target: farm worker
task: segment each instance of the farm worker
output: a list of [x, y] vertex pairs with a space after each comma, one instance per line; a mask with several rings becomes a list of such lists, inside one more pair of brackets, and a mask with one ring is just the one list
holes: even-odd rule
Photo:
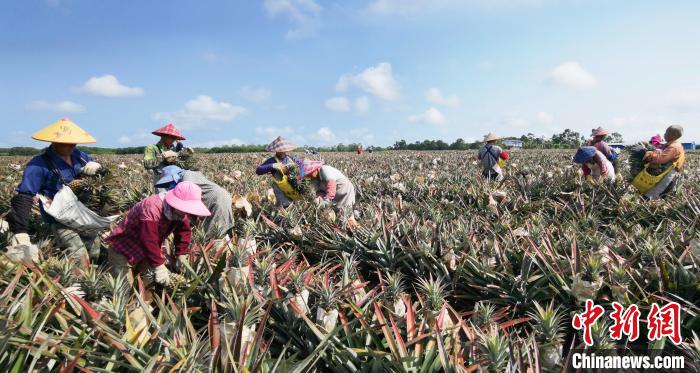
[[685, 158], [685, 153], [682, 145], [678, 140], [683, 136], [683, 127], [676, 125], [672, 125], [665, 130], [664, 138], [666, 142], [662, 150], [648, 151], [644, 157], [644, 161], [654, 165], [661, 166], [664, 170], [669, 167], [673, 167], [660, 182], [645, 194], [645, 197], [652, 199], [657, 199], [666, 195], [674, 191], [680, 178], [684, 168]]
[[145, 147], [144, 152], [143, 165], [153, 176], [155, 181], [159, 179], [162, 168], [166, 166], [175, 164], [181, 167], [186, 168], [180, 158], [193, 155], [193, 150], [184, 146], [180, 141], [185, 140], [185, 138], [172, 123], [170, 123], [152, 132], [152, 134], [161, 137], [158, 143], [149, 145]]
[[357, 224], [354, 218], [352, 209], [355, 202], [355, 189], [350, 179], [337, 169], [331, 166], [325, 165], [323, 161], [307, 160], [296, 160], [299, 167], [299, 178], [310, 178], [317, 193], [315, 202], [320, 205], [333, 206], [335, 210], [339, 211], [343, 219], [347, 219], [348, 225], [354, 228]]
[[[17, 194], [11, 199], [11, 207], [8, 217], [8, 221], [11, 233], [8, 251], [20, 249], [21, 245], [32, 246], [29, 235], [29, 225], [34, 197], [39, 194], [52, 199], [60, 189], [81, 175], [96, 175], [103, 167], [87, 154], [76, 148], [76, 144], [96, 143], [95, 139], [84, 130], [67, 118], [63, 118], [31, 136], [33, 139], [52, 143], [27, 163], [20, 185], [16, 189]], [[74, 258], [81, 258], [88, 254], [93, 260], [99, 257], [99, 240], [96, 239], [96, 235], [82, 236], [76, 231], [57, 221], [46, 213], [40, 203], [40, 209], [43, 220], [50, 226], [56, 240], [57, 246], [66, 250], [69, 255]]]
[[357, 155], [362, 154], [363, 150], [363, 149], [362, 145], [358, 145], [357, 150], [357, 154], [359, 154]]
[[663, 139], [660, 134], [655, 134], [657, 135], [652, 136], [649, 142], [649, 143], [657, 149], [663, 149]]
[[493, 133], [489, 133], [484, 138], [485, 145], [480, 149], [477, 157], [482, 163], [483, 168], [482, 177], [487, 180], [501, 181], [504, 177], [501, 165], [504, 161], [509, 159], [509, 154], [498, 146], [496, 144], [502, 138]]
[[132, 207], [126, 216], [113, 230], [106, 240], [111, 247], [108, 250], [108, 259], [113, 275], [125, 274], [131, 284], [133, 281], [132, 268], [139, 272], [153, 268], [155, 275], [155, 281], [162, 285], [167, 285], [170, 281], [171, 273], [165, 265], [164, 253], [161, 248], [164, 242], [171, 233], [174, 237], [174, 244], [178, 265], [187, 262], [192, 233], [189, 215], [200, 216], [209, 216], [210, 212], [201, 200], [203, 194], [199, 186], [189, 182], [180, 182], [172, 190], [147, 197]]
[[574, 162], [582, 165], [582, 170], [584, 175], [589, 182], [591, 182], [603, 179], [614, 180], [615, 178], [615, 171], [611, 162], [603, 154], [603, 153], [592, 146], [583, 146], [578, 149], [574, 157]]
[[224, 188], [206, 178], [202, 173], [197, 171], [186, 170], [174, 165], [163, 167], [160, 179], [155, 183], [155, 187], [171, 190], [181, 182], [190, 182], [200, 187], [202, 191], [202, 200], [211, 214], [204, 219], [205, 238], [208, 240], [221, 238], [234, 226], [234, 222], [231, 202], [232, 198], [231, 194]]
[[611, 163], [616, 170], [617, 168], [616, 162], [618, 155], [604, 140], [608, 136], [609, 132], [601, 127], [592, 130], [591, 137], [586, 143], [585, 146], [591, 146], [602, 153]]
[[276, 199], [276, 205], [279, 207], [288, 207], [292, 201], [292, 196], [287, 188], [290, 184], [286, 183], [285, 171], [285, 165], [294, 163], [297, 159], [294, 155], [288, 154], [296, 148], [296, 146], [281, 136], [279, 136], [266, 146], [266, 151], [274, 153], [274, 156], [269, 158], [256, 168], [256, 174], [261, 175], [270, 174], [273, 178], [273, 188]]

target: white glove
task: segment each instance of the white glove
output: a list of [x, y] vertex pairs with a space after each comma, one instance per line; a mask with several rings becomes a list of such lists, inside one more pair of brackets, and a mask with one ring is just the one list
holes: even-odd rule
[[38, 247], [32, 244], [27, 233], [19, 233], [13, 235], [10, 239], [11, 246], [8, 246], [5, 255], [12, 263], [23, 263], [26, 265], [39, 262]]
[[32, 244], [29, 236], [27, 233], [19, 233], [12, 235], [10, 239], [10, 243], [12, 246], [19, 245], [30, 245]]
[[155, 281], [159, 284], [166, 286], [169, 284], [171, 274], [164, 264], [161, 265], [154, 268], [155, 276]]
[[99, 163], [93, 161], [89, 161], [82, 169], [82, 173], [89, 176], [95, 175], [102, 167]]
[[177, 257], [177, 261], [178, 271], [180, 272], [184, 272], [184, 271], [188, 262], [188, 255], [184, 254], [185, 255], [178, 255]]
[[162, 156], [166, 161], [171, 162], [175, 161], [177, 159], [178, 155], [178, 153], [174, 151], [170, 150], [169, 150], [162, 152]]
[[284, 165], [282, 163], [278, 162], [272, 165], [272, 168], [276, 170], [281, 171], [284, 169]]

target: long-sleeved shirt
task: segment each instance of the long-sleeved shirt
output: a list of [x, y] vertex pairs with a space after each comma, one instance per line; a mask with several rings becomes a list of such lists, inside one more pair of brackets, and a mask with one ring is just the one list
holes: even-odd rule
[[612, 160], [613, 158], [613, 152], [612, 147], [611, 147], [604, 141], [595, 141], [593, 138], [586, 143], [586, 146], [592, 146], [594, 147], [604, 155], [607, 159]]
[[585, 176], [590, 176], [594, 179], [602, 178], [615, 179], [615, 173], [614, 168], [611, 162], [607, 159], [603, 153], [597, 150], [595, 155], [587, 162], [582, 165], [582, 171]]
[[274, 173], [275, 169], [273, 168], [273, 164], [279, 162], [283, 164], [289, 164], [293, 163], [298, 159], [292, 155], [288, 155], [280, 160], [274, 156], [269, 158], [259, 166], [256, 169], [256, 175], [262, 175], [270, 173]]
[[[27, 232], [31, 211], [31, 197], [40, 194], [52, 199], [62, 186], [69, 183], [79, 176], [84, 165], [93, 160], [89, 155], [76, 148], [70, 155], [72, 166], [54, 153], [50, 146], [43, 150], [41, 154], [32, 158], [25, 167], [21, 183], [16, 189], [19, 197], [23, 197], [25, 201], [13, 206], [8, 217], [14, 228], [13, 232]], [[40, 204], [40, 210], [44, 221], [49, 223], [55, 220], [43, 211], [43, 205]]]
[[114, 229], [106, 240], [115, 251], [125, 256], [131, 265], [135, 265], [144, 260], [152, 267], [157, 267], [165, 262], [162, 251], [161, 246], [170, 234], [174, 234], [175, 250], [177, 255], [188, 254], [192, 233], [191, 227], [187, 216], [181, 221], [169, 220], [164, 213], [164, 193], [147, 197], [132, 207], [125, 218]]
[[676, 168], [677, 172], [682, 172], [684, 168], [685, 158], [685, 153], [682, 144], [676, 141], [672, 141], [664, 146], [663, 150], [659, 150], [647, 152], [644, 158], [644, 160], [650, 163], [660, 165], [670, 164], [677, 161]]
[[[93, 160], [89, 155], [75, 148], [71, 155], [71, 161], [72, 165], [70, 165], [61, 158], [48, 147], [39, 155], [32, 158], [25, 168], [22, 180], [16, 191], [34, 196], [39, 193], [53, 199], [53, 197], [63, 185], [69, 183], [80, 175], [83, 165]], [[61, 175], [57, 175], [54, 171], [54, 168]], [[52, 166], [49, 162], [53, 162]]]
[[480, 149], [478, 155], [478, 159], [481, 160], [482, 164], [484, 170], [492, 170], [498, 173], [502, 172], [500, 167], [498, 164], [500, 158], [501, 158], [503, 151], [499, 146], [493, 145], [486, 145]]

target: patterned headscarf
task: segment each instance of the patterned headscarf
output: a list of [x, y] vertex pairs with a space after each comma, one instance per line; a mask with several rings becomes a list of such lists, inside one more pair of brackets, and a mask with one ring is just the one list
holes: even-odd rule
[[274, 139], [271, 143], [266, 146], [266, 151], [276, 153], [281, 152], [286, 152], [293, 151], [297, 146], [291, 143], [282, 136], [278, 136], [278, 137]]
[[324, 163], [323, 161], [319, 161], [306, 159], [298, 159], [297, 163], [299, 167], [299, 178], [302, 178], [314, 172], [315, 171], [319, 170]]

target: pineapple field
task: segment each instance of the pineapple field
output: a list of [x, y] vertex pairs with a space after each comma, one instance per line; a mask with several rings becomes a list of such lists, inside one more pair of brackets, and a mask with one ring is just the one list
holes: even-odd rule
[[[686, 368], [700, 368], [700, 155], [690, 152], [679, 193], [660, 201], [644, 201], [629, 184], [629, 167], [623, 154], [616, 183], [589, 184], [571, 160], [571, 150], [525, 150], [513, 152], [503, 183], [482, 183], [475, 151], [377, 152], [372, 154], [328, 153], [320, 157], [350, 177], [358, 193], [353, 212], [360, 227], [348, 230], [332, 210], [316, 207], [312, 200], [296, 202], [284, 211], [276, 209], [269, 177], [255, 176], [255, 167], [265, 159], [266, 154], [195, 155], [195, 167], [231, 193], [236, 216], [231, 246], [220, 240], [207, 241], [201, 227], [195, 226], [189, 264], [168, 287], [153, 286], [149, 273], [140, 276], [132, 289], [126, 279], [109, 275], [104, 258], [97, 263], [74, 263], [52, 247], [50, 228], [42, 224], [37, 205], [31, 226], [32, 239], [41, 249], [41, 263], [31, 267], [17, 266], [0, 257], [0, 371], [112, 371], [323, 372], [389, 371], [393, 372], [562, 371], [575, 349], [663, 350], [668, 354], [685, 356]], [[154, 190], [139, 156], [99, 156], [110, 172], [72, 187], [87, 206], [102, 215], [121, 214]], [[646, 316], [653, 304], [679, 303], [681, 343], [648, 339], [644, 321], [637, 340], [612, 339], [609, 331], [613, 301], [626, 307], [635, 303]], [[0, 167], [0, 214], [5, 214], [29, 157], [3, 157]], [[573, 316], [584, 311], [586, 298], [605, 308], [606, 314], [591, 327], [593, 346], [585, 347], [582, 332], [572, 327]], [[4, 244], [8, 234], [5, 227], [0, 238]]]

